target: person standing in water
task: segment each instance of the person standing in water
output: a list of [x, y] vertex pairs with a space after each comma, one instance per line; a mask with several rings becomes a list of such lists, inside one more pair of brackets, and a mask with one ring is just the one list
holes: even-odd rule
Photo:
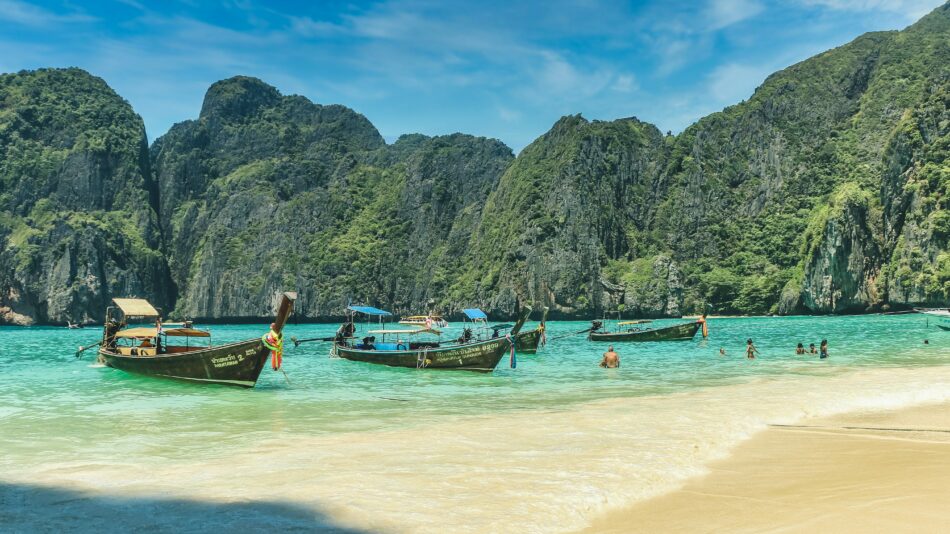
[[811, 354], [816, 354], [817, 352], [814, 343], [812, 343], [809, 345], [809, 349], [808, 353]]
[[796, 350], [796, 355], [802, 355], [806, 353], [806, 351], [802, 343], [798, 343]]
[[608, 347], [608, 351], [604, 353], [602, 362], [600, 363], [600, 367], [605, 368], [620, 368], [620, 361], [619, 354], [615, 352], [612, 345]]
[[701, 325], [702, 338], [708, 338], [708, 326], [706, 320], [707, 314], [703, 313], [701, 317], [696, 321]]
[[747, 341], [747, 359], [755, 359], [755, 355], [759, 352], [753, 344], [753, 341], [750, 337]]
[[828, 358], [828, 342], [825, 338], [821, 341], [820, 348], [820, 359], [824, 359]]

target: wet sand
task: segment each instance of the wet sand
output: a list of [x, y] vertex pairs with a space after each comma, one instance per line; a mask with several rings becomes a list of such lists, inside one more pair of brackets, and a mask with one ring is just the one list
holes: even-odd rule
[[[879, 515], [902, 518], [897, 525], [932, 526], [947, 507], [938, 501], [950, 476], [950, 437], [949, 404], [889, 415], [880, 411], [925, 402], [950, 402], [950, 366], [907, 369], [870, 369], [819, 376], [764, 377], [735, 384], [650, 396], [606, 399], [555, 409], [538, 409], [420, 420], [414, 424], [340, 432], [319, 432], [288, 426], [288, 412], [233, 440], [207, 430], [205, 420], [182, 428], [162, 419], [142, 423], [107, 412], [117, 432], [105, 438], [80, 433], [60, 421], [55, 436], [36, 456], [0, 457], [0, 532], [49, 531], [158, 531], [275, 530], [385, 532], [392, 533], [573, 532], [595, 523], [598, 529], [620, 531], [768, 530], [772, 518], [802, 530], [833, 525], [839, 511], [862, 506]], [[11, 440], [3, 422], [5, 453], [18, 447], [36, 447], [37, 435]], [[868, 464], [888, 477], [869, 483], [853, 476], [868, 472]], [[876, 413], [822, 421], [820, 417], [876, 409]], [[898, 428], [928, 431], [846, 429], [841, 427]], [[769, 422], [800, 425], [766, 429]], [[141, 395], [140, 403], [154, 402], [154, 396]], [[899, 530], [883, 520], [869, 523]], [[169, 427], [180, 430], [167, 442]], [[178, 408], [167, 416], [180, 417]]]
[[585, 532], [611, 533], [648, 532], [944, 532], [950, 523], [950, 404], [938, 404], [888, 412], [862, 412], [806, 421], [793, 426], [773, 426], [737, 447], [729, 458], [712, 464], [708, 475], [689, 481], [679, 490], [608, 514], [595, 520]]

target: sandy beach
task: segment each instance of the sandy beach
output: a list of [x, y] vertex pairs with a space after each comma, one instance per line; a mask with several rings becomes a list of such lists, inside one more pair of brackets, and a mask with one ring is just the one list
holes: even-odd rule
[[860, 412], [806, 421], [799, 425], [773, 426], [737, 447], [729, 458], [712, 464], [709, 475], [692, 480], [676, 491], [609, 514], [594, 521], [586, 533], [669, 532], [944, 532], [950, 522], [950, 403], [884, 412]]

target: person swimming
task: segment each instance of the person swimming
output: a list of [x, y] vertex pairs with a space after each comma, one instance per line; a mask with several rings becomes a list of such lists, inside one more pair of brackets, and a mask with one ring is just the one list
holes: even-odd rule
[[828, 342], [825, 338], [821, 341], [820, 348], [820, 359], [823, 359], [828, 358]]
[[747, 341], [747, 359], [755, 359], [755, 355], [759, 352], [753, 344], [753, 341], [750, 337]]
[[620, 361], [619, 354], [615, 352], [612, 345], [608, 347], [608, 351], [604, 353], [602, 362], [600, 363], [600, 367], [605, 368], [620, 368]]
[[726, 351], [722, 346], [719, 350], [719, 355], [722, 356], [726, 356]]
[[803, 344], [799, 342], [796, 348], [796, 355], [802, 355], [806, 353], [806, 351]]

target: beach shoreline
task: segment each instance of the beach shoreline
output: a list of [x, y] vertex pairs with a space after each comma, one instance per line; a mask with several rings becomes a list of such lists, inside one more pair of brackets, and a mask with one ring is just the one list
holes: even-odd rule
[[736, 446], [727, 458], [711, 463], [706, 475], [687, 480], [680, 489], [609, 512], [595, 519], [582, 533], [659, 532], [771, 531], [798, 532], [938, 531], [950, 523], [950, 411], [950, 402], [887, 410], [855, 411], [832, 416], [805, 420], [793, 425], [773, 425]]
[[[603, 517], [674, 494], [736, 455], [748, 460], [744, 445], [776, 430], [812, 426], [839, 414], [872, 413], [950, 401], [950, 366], [839, 368], [789, 357], [776, 374], [751, 375], [639, 396], [612, 396], [560, 405], [533, 405], [461, 414], [424, 413], [421, 399], [396, 404], [385, 400], [359, 405], [364, 416], [380, 409], [412, 408], [413, 420], [329, 427], [324, 419], [310, 419], [293, 403], [279, 402], [302, 394], [298, 387], [254, 396], [228, 389], [202, 389], [208, 396], [187, 395], [185, 404], [154, 406], [154, 395], [132, 404], [111, 403], [105, 418], [91, 406], [80, 410], [82, 428], [98, 424], [96, 435], [78, 442], [69, 422], [60, 419], [50, 441], [34, 430], [35, 413], [21, 408], [12, 415], [7, 452], [0, 465], [0, 520], [28, 532], [59, 524], [65, 529], [85, 521], [87, 508], [127, 531], [160, 523], [169, 529], [184, 524], [201, 525], [209, 513], [222, 523], [242, 524], [249, 517], [262, 525], [317, 530], [327, 528], [396, 532], [576, 531], [600, 524]], [[239, 428], [213, 426], [202, 412], [242, 400], [248, 403], [242, 414], [262, 414]], [[617, 393], [639, 385], [637, 380], [621, 381], [623, 371], [648, 384], [647, 366], [632, 364], [599, 376], [618, 385]], [[706, 365], [752, 368], [763, 363], [715, 358]], [[154, 380], [155, 391], [179, 399], [182, 389]], [[428, 388], [437, 375], [412, 374]], [[312, 384], [325, 382], [332, 372], [313, 373]], [[41, 444], [56, 455], [27, 455]], [[614, 531], [630, 531], [627, 521]], [[660, 526], [653, 530], [677, 530], [675, 526]], [[518, 375], [499, 373], [499, 381]], [[196, 416], [181, 418], [185, 409]], [[329, 399], [323, 407], [339, 404]]]

